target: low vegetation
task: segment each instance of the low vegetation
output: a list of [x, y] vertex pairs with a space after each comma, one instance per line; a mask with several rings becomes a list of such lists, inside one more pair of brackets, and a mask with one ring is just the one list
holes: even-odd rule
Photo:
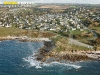
[[53, 49], [59, 52], [62, 51], [70, 51], [71, 53], [72, 50], [77, 51], [84, 50], [82, 51], [87, 50], [91, 50], [89, 48], [81, 46], [75, 45], [74, 44], [72, 45], [67, 42], [69, 42], [68, 38], [63, 37], [59, 36], [55, 38], [54, 39], [54, 43], [55, 41], [56, 48]]
[[21, 35], [21, 32], [24, 30], [19, 29], [15, 28], [17, 29], [11, 28], [0, 28], [0, 37], [7, 36], [9, 35], [14, 36]]
[[0, 27], [0, 37], [5, 37], [9, 35], [12, 36], [28, 36], [34, 38], [40, 37], [44, 37], [47, 38], [48, 37], [49, 38], [54, 36], [56, 35], [51, 32], [42, 32], [35, 30], [29, 30], [16, 28], [6, 28], [2, 27], [1, 29]]

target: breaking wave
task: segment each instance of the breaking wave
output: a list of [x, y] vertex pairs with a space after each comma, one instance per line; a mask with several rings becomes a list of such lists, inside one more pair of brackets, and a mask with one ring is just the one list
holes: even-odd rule
[[26, 61], [29, 63], [30, 67], [34, 67], [38, 69], [39, 68], [48, 67], [61, 66], [67, 67], [69, 69], [73, 69], [71, 68], [78, 69], [80, 68], [83, 67], [78, 64], [67, 62], [59, 62], [55, 61], [50, 63], [41, 62], [36, 60], [34, 55], [36, 54], [34, 52], [34, 54], [30, 56], [26, 58], [23, 58], [25, 62]]
[[37, 54], [38, 50], [39, 47], [40, 49], [43, 45], [43, 42], [39, 43], [38, 42], [38, 46], [37, 51], [35, 47], [36, 45], [35, 44], [31, 44], [29, 43], [28, 45], [30, 49], [33, 53], [33, 54], [25, 58], [23, 58], [23, 60], [29, 63], [29, 67], [34, 67], [38, 69], [39, 68], [48, 67], [61, 66], [67, 67], [69, 69], [73, 69], [71, 68], [78, 69], [82, 67], [77, 63], [76, 65], [76, 63], [66, 62], [65, 61], [63, 62], [64, 61], [58, 62], [56, 61], [49, 63], [37, 61], [35, 55]]

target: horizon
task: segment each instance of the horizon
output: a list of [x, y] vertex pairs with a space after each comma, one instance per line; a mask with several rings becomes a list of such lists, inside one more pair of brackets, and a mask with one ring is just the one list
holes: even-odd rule
[[[36, 2], [38, 3], [30, 2], [18, 2], [18, 4], [22, 3], [23, 4], [29, 3], [30, 4], [85, 4], [96, 5], [100, 5], [100, 3], [96, 4], [90, 3], [48, 3], [50, 2], [46, 3], [42, 3]], [[0, 2], [0, 4], [4, 4], [4, 2]]]
[[85, 1], [81, 0], [73, 0], [75, 1], [71, 0], [58, 0], [60, 1], [54, 0], [1, 0], [0, 3], [1, 4], [2, 4], [6, 1], [7, 2], [11, 2], [15, 1], [19, 3], [21, 2], [22, 3], [62, 3], [60, 4], [64, 3], [73, 4], [75, 3], [76, 4], [100, 4], [100, 0], [83, 0]]

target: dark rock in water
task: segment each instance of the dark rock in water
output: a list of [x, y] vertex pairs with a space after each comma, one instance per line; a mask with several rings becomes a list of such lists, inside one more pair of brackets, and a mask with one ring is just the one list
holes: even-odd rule
[[43, 59], [43, 55], [39, 54], [38, 54], [36, 58], [39, 62], [40, 61]]

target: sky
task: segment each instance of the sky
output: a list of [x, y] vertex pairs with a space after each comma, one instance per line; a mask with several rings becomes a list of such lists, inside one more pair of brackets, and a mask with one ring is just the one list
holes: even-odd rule
[[23, 2], [28, 2], [41, 3], [82, 3], [95, 4], [100, 4], [100, 0], [0, 0], [0, 2], [8, 1], [12, 1]]

